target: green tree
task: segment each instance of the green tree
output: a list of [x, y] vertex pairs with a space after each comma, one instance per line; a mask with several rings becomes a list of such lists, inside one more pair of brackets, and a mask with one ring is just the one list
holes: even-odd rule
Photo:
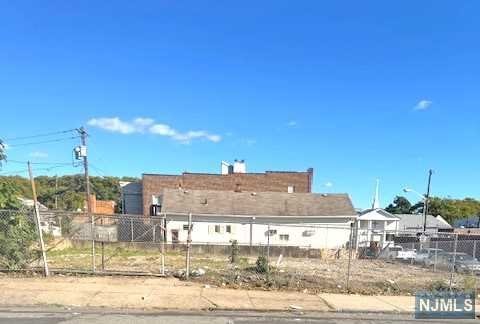
[[0, 218], [0, 266], [12, 270], [16, 270], [26, 268], [33, 259], [38, 256], [35, 250], [32, 248], [36, 239], [36, 230], [34, 222], [26, 216], [27, 212], [21, 211], [11, 211], [3, 214]]
[[386, 211], [393, 214], [409, 214], [412, 206], [409, 200], [406, 198], [402, 196], [396, 196], [394, 200], [391, 204], [387, 206]]
[[19, 194], [18, 190], [14, 183], [11, 182], [11, 181], [0, 179], [0, 209], [17, 209], [21, 206], [20, 202], [18, 198]]
[[5, 144], [0, 139], [0, 168], [2, 165], [3, 161], [6, 161], [7, 157], [6, 153]]

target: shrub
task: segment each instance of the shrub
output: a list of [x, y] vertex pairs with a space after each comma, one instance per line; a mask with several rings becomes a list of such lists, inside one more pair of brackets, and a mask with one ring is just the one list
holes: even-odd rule
[[237, 263], [238, 259], [239, 251], [238, 243], [237, 240], [232, 240], [231, 243], [231, 258], [230, 256], [231, 263]]
[[264, 256], [259, 256], [256, 261], [256, 271], [259, 273], [267, 273], [269, 270], [269, 266], [267, 258]]
[[448, 284], [448, 283], [443, 280], [436, 280], [432, 282], [431, 281], [429, 289], [433, 291], [448, 291], [450, 288]]
[[0, 266], [5, 267], [9, 270], [16, 270], [26, 268], [33, 258], [37, 256], [32, 246], [36, 240], [37, 236], [36, 228], [34, 222], [26, 216], [24, 212], [12, 212], [1, 217], [0, 218]]

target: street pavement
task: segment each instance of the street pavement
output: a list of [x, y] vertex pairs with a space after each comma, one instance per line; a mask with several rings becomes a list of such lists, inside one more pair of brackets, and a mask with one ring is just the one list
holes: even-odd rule
[[[11, 309], [13, 310], [4, 309], [0, 314], [0, 324], [14, 323], [25, 324], [81, 324], [85, 323], [94, 324], [129, 324], [133, 323], [146, 324], [160, 323], [165, 324], [259, 324], [265, 324], [322, 323], [328, 324], [340, 323], [344, 324], [361, 323], [393, 323], [397, 324], [404, 323], [449, 323], [449, 321], [440, 321], [414, 320], [412, 316], [397, 314], [326, 313], [309, 314], [267, 313], [227, 312], [219, 313], [213, 312], [143, 314], [139, 313], [131, 314], [119, 314], [71, 312], [51, 312], [47, 310]], [[456, 320], [455, 323], [476, 323], [476, 320]]]
[[125, 309], [194, 311], [207, 310], [260, 311], [281, 311], [298, 310], [312, 312], [326, 312], [330, 311], [345, 312], [376, 312], [413, 313], [414, 298], [410, 296], [366, 296], [339, 294], [310, 294], [299, 292], [248, 290], [240, 290], [210, 287], [195, 283], [180, 281], [174, 278], [88, 277], [14, 278], [4, 277], [0, 279], [0, 306], [11, 306], [60, 305], [68, 307]]

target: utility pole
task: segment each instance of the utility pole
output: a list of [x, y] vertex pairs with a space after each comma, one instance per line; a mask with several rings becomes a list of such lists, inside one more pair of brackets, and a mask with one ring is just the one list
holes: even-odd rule
[[55, 210], [58, 210], [58, 177], [56, 174], [55, 179]]
[[34, 209], [37, 228], [37, 232], [38, 230], [40, 244], [44, 266], [44, 273], [47, 278], [49, 276], [49, 272], [46, 255], [44, 242], [43, 237], [43, 233], [40, 224], [40, 218], [37, 200], [37, 197], [35, 184], [32, 171], [30, 162], [28, 160], [28, 169], [32, 190], [32, 194], [34, 205]]
[[81, 139], [80, 156], [83, 157], [84, 175], [85, 179], [86, 193], [87, 213], [87, 217], [90, 216], [91, 225], [92, 247], [92, 271], [94, 272], [96, 271], [95, 250], [95, 223], [94, 216], [92, 213], [92, 209], [90, 195], [90, 186], [89, 173], [87, 151], [87, 145], [86, 141], [87, 133], [83, 126], [76, 130], [79, 132]]
[[424, 203], [424, 209], [423, 207], [424, 215], [424, 222], [423, 231], [425, 235], [427, 228], [427, 219], [429, 204], [430, 192], [431, 184], [431, 180], [433, 172], [432, 168], [431, 170], [430, 168], [429, 173], [427, 189], [427, 192], [425, 196]]

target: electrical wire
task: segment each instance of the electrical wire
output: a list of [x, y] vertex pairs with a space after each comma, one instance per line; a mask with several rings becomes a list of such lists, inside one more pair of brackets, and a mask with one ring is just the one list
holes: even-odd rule
[[40, 144], [57, 142], [70, 140], [73, 139], [79, 138], [81, 136], [71, 136], [73, 137], [61, 138], [60, 138], [49, 140], [34, 142], [23, 143], [17, 144], [9, 145], [9, 147], [18, 147], [31, 145], [35, 145]]
[[[30, 164], [35, 165], [72, 165], [72, 163], [70, 162], [30, 162]], [[5, 162], [10, 163], [22, 164], [26, 164], [30, 161], [26, 161], [14, 160], [9, 159]]]
[[22, 140], [26, 139], [42, 137], [50, 136], [59, 134], [63, 134], [71, 132], [76, 131], [76, 129], [68, 129], [70, 130], [56, 131], [57, 132], [41, 133], [41, 134], [25, 136], [8, 138], [3, 139], [4, 142], [9, 142], [18, 140]]
[[[58, 166], [54, 166], [45, 168], [37, 168], [31, 169], [34, 171], [47, 171], [47, 172], [58, 168], [65, 167], [67, 166], [61, 165], [56, 165]], [[19, 173], [28, 172], [28, 169], [22, 169], [24, 170], [8, 171], [0, 171], [0, 175], [16, 174]]]

